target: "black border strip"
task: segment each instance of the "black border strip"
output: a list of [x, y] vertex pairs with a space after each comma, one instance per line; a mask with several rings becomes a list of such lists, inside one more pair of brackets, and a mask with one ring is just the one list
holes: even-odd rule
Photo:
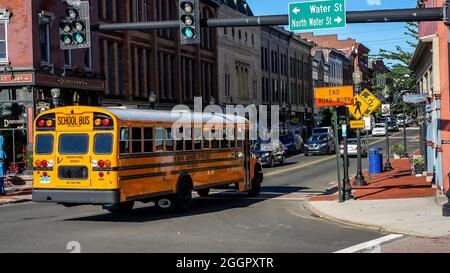
[[147, 178], [152, 177], [157, 177], [164, 176], [167, 174], [164, 172], [160, 172], [158, 173], [149, 173], [133, 175], [125, 176], [121, 176], [119, 177], [119, 181], [123, 181], [137, 179]]
[[160, 192], [147, 194], [132, 196], [130, 196], [126, 197], [126, 200], [129, 201], [138, 201], [144, 199], [156, 197], [158, 196], [169, 195], [173, 193], [172, 191], [162, 191], [164, 192]]
[[197, 172], [201, 172], [205, 171], [214, 170], [226, 169], [231, 168], [244, 167], [244, 164], [236, 164], [232, 165], [228, 165], [212, 167], [199, 168], [195, 169], [188, 169], [172, 171], [171, 174], [173, 175], [180, 174], [185, 172], [190, 173]]
[[234, 183], [239, 183], [244, 181], [241, 179], [234, 179], [236, 180], [232, 180], [226, 181], [213, 183], [205, 184], [200, 185], [196, 187], [194, 187], [194, 190], [196, 190], [208, 188], [219, 186], [222, 186]]
[[242, 148], [230, 149], [224, 148], [226, 149], [215, 149], [201, 150], [187, 151], [157, 152], [150, 153], [144, 154], [129, 154], [125, 155], [123, 154], [119, 154], [119, 159], [129, 159], [136, 158], [151, 157], [172, 156], [190, 154], [188, 155], [195, 154], [215, 153], [234, 152], [242, 151], [244, 149]]

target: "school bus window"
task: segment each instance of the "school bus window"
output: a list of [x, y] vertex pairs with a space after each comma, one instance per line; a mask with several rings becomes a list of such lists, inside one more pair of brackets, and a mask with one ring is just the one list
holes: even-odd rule
[[120, 153], [123, 154], [127, 154], [130, 152], [129, 133], [129, 128], [121, 128], [120, 131]]
[[242, 148], [243, 147], [244, 133], [243, 129], [242, 127], [238, 127], [237, 130], [237, 146], [238, 148]]
[[155, 131], [155, 137], [156, 135], [155, 144], [155, 151], [158, 152], [164, 151], [164, 128], [156, 128]]
[[41, 154], [45, 155], [52, 154], [53, 152], [54, 139], [53, 135], [49, 134], [45, 134], [41, 135], [37, 135], [36, 138], [36, 146], [35, 151], [36, 149], [36, 154]]
[[230, 148], [233, 149], [236, 147], [236, 131], [234, 127], [232, 127], [228, 128], [228, 130], [230, 139], [231, 137], [230, 142]]
[[177, 132], [178, 131], [176, 135], [177, 139], [176, 140], [176, 149], [177, 151], [181, 151], [184, 150], [183, 139], [183, 127], [179, 128], [177, 128]]
[[59, 138], [59, 149], [58, 147], [59, 154], [64, 155], [83, 155], [87, 154], [89, 146], [89, 136], [86, 134], [62, 134]]
[[192, 132], [192, 128], [187, 127], [185, 131], [184, 129], [184, 136], [183, 136], [185, 143], [185, 150], [190, 151], [192, 150], [193, 141], [192, 140], [192, 136], [193, 136]]
[[146, 153], [153, 152], [153, 128], [144, 128], [144, 152]]
[[174, 151], [174, 142], [172, 132], [172, 128], [166, 128], [166, 151]]
[[217, 149], [220, 148], [220, 138], [219, 133], [218, 135], [219, 130], [214, 129], [211, 131], [212, 141], [212, 147], [213, 149]]
[[133, 129], [132, 127], [132, 136], [131, 134], [132, 142], [132, 153], [142, 153], [142, 128], [138, 128], [134, 127]]
[[222, 130], [222, 137], [221, 144], [221, 148], [229, 148], [229, 140], [227, 138], [227, 130], [228, 129], [224, 128]]
[[194, 128], [194, 149], [197, 150], [201, 150], [202, 146], [202, 129], [200, 128]]
[[112, 154], [113, 140], [113, 135], [111, 134], [106, 133], [104, 134], [96, 134], [94, 140], [94, 153], [98, 155], [105, 155]]
[[210, 148], [211, 136], [211, 132], [209, 128], [204, 128], [203, 135], [203, 149], [208, 149]]

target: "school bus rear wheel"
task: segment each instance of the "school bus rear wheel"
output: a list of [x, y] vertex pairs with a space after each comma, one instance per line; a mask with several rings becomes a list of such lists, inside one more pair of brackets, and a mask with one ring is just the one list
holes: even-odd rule
[[179, 183], [178, 187], [178, 191], [174, 198], [176, 211], [181, 212], [186, 212], [190, 209], [192, 201], [192, 185], [190, 182], [189, 178], [185, 177], [183, 177]]

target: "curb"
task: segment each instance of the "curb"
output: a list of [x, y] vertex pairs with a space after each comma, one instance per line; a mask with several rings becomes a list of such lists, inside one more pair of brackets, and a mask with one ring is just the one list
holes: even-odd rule
[[431, 238], [436, 239], [441, 237], [439, 236], [432, 236], [411, 231], [403, 230], [375, 225], [367, 224], [360, 223], [348, 220], [344, 220], [327, 214], [319, 210], [312, 207], [309, 200], [305, 201], [302, 206], [308, 211], [314, 214], [323, 219], [338, 223], [356, 227], [365, 229], [374, 230], [383, 233], [391, 233], [402, 234], [410, 236], [420, 237], [427, 238]]
[[28, 197], [30, 198], [14, 199], [9, 200], [5, 201], [2, 201], [0, 198], [0, 206], [10, 204], [14, 204], [21, 203], [30, 202], [32, 201], [32, 197]]

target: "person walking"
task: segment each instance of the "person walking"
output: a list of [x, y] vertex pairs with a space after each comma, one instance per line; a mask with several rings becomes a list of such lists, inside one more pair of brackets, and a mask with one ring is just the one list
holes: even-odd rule
[[6, 195], [6, 192], [4, 186], [4, 177], [6, 173], [5, 171], [6, 167], [5, 162], [7, 156], [6, 155], [5, 151], [3, 150], [4, 144], [4, 138], [1, 134], [0, 136], [0, 196], [2, 196]]

